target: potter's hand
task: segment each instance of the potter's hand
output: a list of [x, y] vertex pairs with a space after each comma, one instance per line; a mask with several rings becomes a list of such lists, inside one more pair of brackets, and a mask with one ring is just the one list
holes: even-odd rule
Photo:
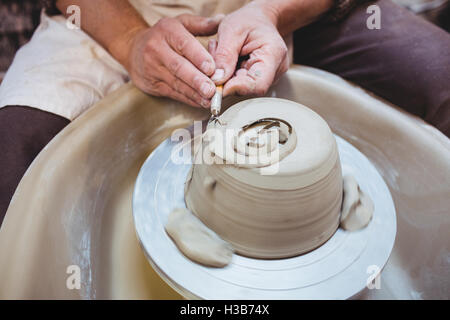
[[201, 35], [211, 35], [216, 33], [218, 25], [222, 17], [208, 18], [184, 14], [175, 18], [164, 18], [151, 28], [146, 28], [136, 33], [131, 43], [131, 48], [126, 66], [135, 85], [150, 95], [169, 97], [193, 106], [209, 107], [211, 98], [215, 91], [215, 86], [209, 77], [214, 73], [215, 65], [213, 58], [194, 36]]
[[[212, 79], [218, 84], [225, 83], [223, 94], [228, 95], [234, 93], [242, 95], [264, 95], [275, 80], [288, 70], [289, 62], [286, 45], [277, 28], [275, 16], [258, 3], [253, 2], [225, 17], [219, 26], [216, 49], [214, 43], [210, 43], [210, 51], [215, 56], [216, 70]], [[250, 58], [237, 66], [239, 56], [246, 56]]]

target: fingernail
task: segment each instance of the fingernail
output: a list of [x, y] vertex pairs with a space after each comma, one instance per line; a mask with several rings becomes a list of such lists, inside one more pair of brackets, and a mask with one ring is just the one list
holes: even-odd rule
[[213, 64], [209, 61], [204, 61], [201, 66], [201, 71], [206, 74], [210, 74], [211, 73], [213, 68]]
[[216, 69], [215, 72], [211, 78], [211, 80], [215, 81], [219, 81], [224, 77], [224, 73], [225, 73], [223, 69]]
[[208, 82], [204, 82], [201, 86], [201, 91], [203, 96], [209, 97], [212, 92], [213, 88], [213, 86]]
[[207, 108], [209, 107], [209, 101], [204, 99], [202, 99], [201, 104], [202, 107]]

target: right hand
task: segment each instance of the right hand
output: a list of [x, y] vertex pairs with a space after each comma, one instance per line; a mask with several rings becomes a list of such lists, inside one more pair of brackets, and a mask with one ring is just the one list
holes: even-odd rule
[[134, 35], [126, 66], [134, 84], [143, 91], [152, 95], [169, 97], [192, 106], [201, 106], [206, 108], [210, 107], [210, 101], [216, 90], [215, 85], [209, 77], [215, 72], [215, 62], [210, 54], [194, 36], [206, 36], [215, 34], [222, 17], [208, 18], [185, 14], [174, 18], [163, 18], [152, 27], [141, 30]]
[[[218, 84], [224, 84], [223, 91], [224, 96], [232, 94], [264, 96], [275, 81], [288, 70], [289, 62], [288, 50], [286, 44], [277, 28], [279, 18], [272, 6], [276, 1], [253, 1], [225, 17], [218, 28], [217, 43], [210, 41], [210, 51], [214, 57], [217, 69], [212, 79]], [[248, 56], [248, 58], [238, 65], [239, 56]]]

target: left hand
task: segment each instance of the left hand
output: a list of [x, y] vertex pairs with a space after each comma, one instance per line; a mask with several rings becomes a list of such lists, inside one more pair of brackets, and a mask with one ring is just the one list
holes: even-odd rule
[[[217, 43], [212, 42], [209, 49], [215, 60], [217, 70], [211, 79], [217, 84], [224, 84], [224, 95], [236, 94], [243, 95], [253, 95], [264, 96], [272, 83], [288, 70], [289, 60], [287, 47], [276, 26], [277, 22], [275, 14], [258, 4], [251, 3], [225, 17], [220, 24], [218, 31]], [[239, 56], [249, 56], [249, 59], [237, 66]]]

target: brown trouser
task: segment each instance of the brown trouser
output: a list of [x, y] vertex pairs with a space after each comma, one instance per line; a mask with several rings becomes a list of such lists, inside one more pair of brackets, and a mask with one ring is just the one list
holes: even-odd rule
[[[317, 23], [296, 31], [294, 38], [295, 49], [294, 54], [296, 63], [317, 67], [339, 75], [369, 90], [412, 113], [421, 117], [442, 131], [445, 135], [450, 136], [450, 34], [417, 17], [387, 0], [374, 1], [381, 9], [381, 30], [369, 30], [366, 26], [367, 13], [366, 8], [372, 3], [364, 4], [357, 8], [344, 20], [338, 23], [326, 25]], [[30, 164], [43, 147], [61, 130], [70, 122], [65, 118], [32, 108], [17, 106], [10, 106], [0, 109], [0, 149], [2, 153], [0, 160], [0, 224], [3, 219], [11, 198], [22, 176]]]

